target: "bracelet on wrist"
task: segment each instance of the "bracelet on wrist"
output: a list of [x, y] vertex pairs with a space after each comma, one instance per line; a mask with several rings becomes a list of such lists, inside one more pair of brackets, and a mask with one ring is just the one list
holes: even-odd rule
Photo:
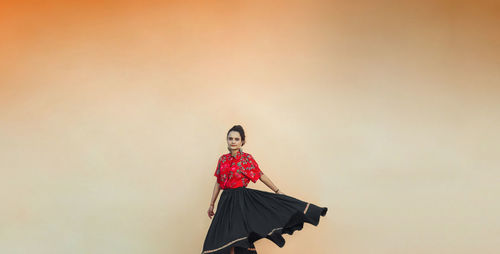
[[276, 191], [273, 192], [277, 193], [279, 191], [279, 187]]

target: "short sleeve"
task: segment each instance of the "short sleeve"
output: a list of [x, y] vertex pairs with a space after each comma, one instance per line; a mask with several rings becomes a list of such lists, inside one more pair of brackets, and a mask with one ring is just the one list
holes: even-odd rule
[[263, 174], [258, 165], [258, 164], [253, 157], [254, 156], [248, 155], [248, 159], [250, 163], [250, 165], [247, 169], [246, 171], [246, 175], [251, 181], [255, 183]]
[[218, 178], [219, 178], [220, 174], [220, 171], [222, 158], [221, 156], [218, 161], [216, 169], [214, 173], [214, 176]]

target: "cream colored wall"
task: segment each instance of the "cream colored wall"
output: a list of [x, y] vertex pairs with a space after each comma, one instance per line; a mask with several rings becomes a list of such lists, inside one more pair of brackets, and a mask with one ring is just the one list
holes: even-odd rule
[[[206, 214], [215, 178], [213, 174], [219, 156], [226, 152], [224, 136], [233, 124], [243, 124], [248, 138], [243, 150], [252, 154], [266, 174], [287, 194], [329, 208], [317, 229], [307, 223], [303, 230], [286, 237], [286, 245], [281, 249], [265, 239], [256, 243], [259, 253], [381, 253], [497, 253], [499, 228], [499, 136], [500, 90], [499, 3], [492, 1], [351, 1], [258, 2], [218, 1], [147, 3], [140, 1], [105, 1], [69, 5], [67, 1], [1, 3], [0, 84], [0, 253], [200, 253], [210, 220]], [[269, 190], [260, 181], [248, 187]]]

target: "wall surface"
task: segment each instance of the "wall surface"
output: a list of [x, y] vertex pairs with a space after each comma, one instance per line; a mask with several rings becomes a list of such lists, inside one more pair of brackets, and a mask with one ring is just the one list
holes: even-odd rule
[[[286, 244], [282, 249], [265, 239], [256, 242], [258, 253], [417, 254], [498, 253], [500, 230], [499, 178], [500, 122], [500, 3], [496, 1], [391, 1], [387, 0], [317, 1], [31, 1], [1, 1], [0, 7], [0, 254], [53, 253], [100, 254], [199, 253], [211, 221], [206, 214], [215, 179], [213, 175], [219, 155], [226, 153], [225, 134], [233, 124], [242, 124], [248, 135], [243, 151], [251, 153], [268, 176], [284, 193], [330, 209], [317, 227], [308, 224], [291, 236], [285, 234]], [[260, 181], [248, 187], [271, 191]]]

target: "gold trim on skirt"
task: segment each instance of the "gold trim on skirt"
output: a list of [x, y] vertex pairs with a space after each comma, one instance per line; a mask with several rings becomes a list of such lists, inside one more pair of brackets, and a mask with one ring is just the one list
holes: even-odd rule
[[[219, 248], [205, 251], [202, 252], [203, 254], [210, 253], [217, 251], [224, 248], [233, 243], [238, 241], [246, 239], [248, 237], [241, 237], [243, 238], [239, 238], [228, 243]], [[307, 203], [306, 207], [303, 213], [306, 214], [307, 211], [310, 203]], [[270, 235], [276, 230], [282, 229], [281, 226], [280, 228], [276, 228], [271, 231], [271, 232], [267, 234]], [[255, 248], [248, 248], [248, 250], [255, 250]]]

